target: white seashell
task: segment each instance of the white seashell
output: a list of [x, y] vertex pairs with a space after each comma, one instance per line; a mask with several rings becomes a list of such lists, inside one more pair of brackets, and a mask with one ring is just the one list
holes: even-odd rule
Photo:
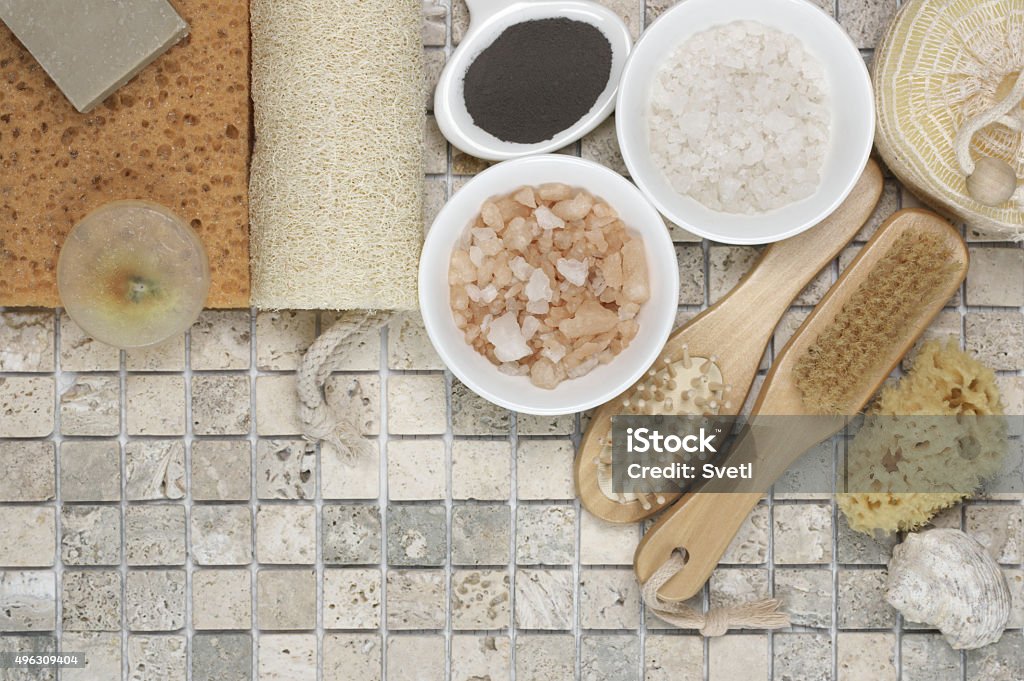
[[999, 641], [1010, 614], [1010, 592], [999, 567], [980, 543], [960, 530], [950, 529], [935, 529], [910, 535], [903, 543], [895, 547], [889, 566], [886, 600], [908, 620], [937, 626], [953, 649], [974, 649]]

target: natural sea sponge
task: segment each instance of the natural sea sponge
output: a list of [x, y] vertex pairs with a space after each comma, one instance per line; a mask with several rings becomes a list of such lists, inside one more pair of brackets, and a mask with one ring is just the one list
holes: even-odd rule
[[998, 472], [1007, 447], [1006, 423], [993, 371], [958, 348], [955, 338], [944, 343], [927, 341], [916, 355], [909, 373], [896, 383], [885, 386], [869, 412], [869, 418], [850, 444], [846, 486], [853, 493], [837, 495], [837, 501], [851, 528], [860, 532], [912, 530], [927, 522], [935, 513], [964, 499], [987, 478]]

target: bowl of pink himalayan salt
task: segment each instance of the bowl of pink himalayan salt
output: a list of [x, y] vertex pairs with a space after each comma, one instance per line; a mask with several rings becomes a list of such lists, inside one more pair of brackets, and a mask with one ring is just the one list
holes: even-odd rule
[[584, 411], [611, 400], [635, 383], [653, 365], [676, 322], [679, 276], [675, 250], [662, 217], [634, 185], [622, 176], [598, 163], [552, 153], [498, 163], [473, 178], [444, 205], [427, 234], [420, 261], [419, 299], [426, 330], [437, 352], [454, 375], [475, 393], [500, 406], [526, 414], [557, 415]]

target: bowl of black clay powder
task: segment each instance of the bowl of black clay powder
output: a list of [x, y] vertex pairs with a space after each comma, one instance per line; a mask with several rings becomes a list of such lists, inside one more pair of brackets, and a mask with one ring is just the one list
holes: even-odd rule
[[612, 113], [622, 71], [632, 46], [629, 30], [614, 12], [589, 0], [466, 0], [471, 19], [469, 29], [447, 63], [435, 91], [434, 112], [442, 133], [453, 145], [467, 154], [489, 160], [502, 160], [559, 150], [594, 129]]

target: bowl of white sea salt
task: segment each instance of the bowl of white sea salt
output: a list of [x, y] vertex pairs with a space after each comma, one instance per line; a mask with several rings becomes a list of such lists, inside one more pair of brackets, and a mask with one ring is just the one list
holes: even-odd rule
[[616, 107], [616, 128], [623, 157], [633, 180], [664, 216], [686, 230], [715, 241], [733, 244], [762, 244], [789, 238], [821, 222], [840, 205], [854, 186], [869, 158], [874, 134], [873, 94], [869, 75], [857, 46], [833, 18], [805, 0], [686, 0], [663, 14], [642, 34], [624, 70]]

